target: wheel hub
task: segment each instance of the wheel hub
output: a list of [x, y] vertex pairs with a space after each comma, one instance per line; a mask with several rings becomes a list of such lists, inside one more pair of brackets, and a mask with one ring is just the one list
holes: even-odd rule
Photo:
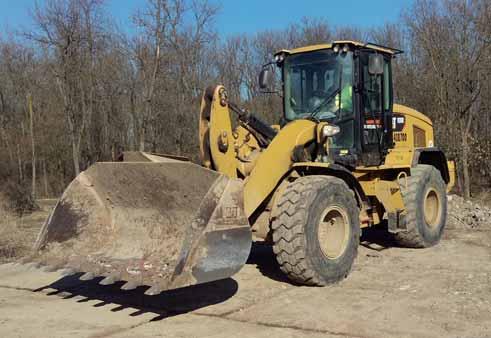
[[322, 253], [329, 259], [337, 259], [343, 254], [347, 246], [349, 237], [349, 219], [347, 213], [341, 208], [337, 206], [330, 206], [322, 213], [318, 227], [318, 240]]
[[430, 228], [434, 228], [440, 223], [441, 215], [440, 197], [435, 189], [430, 188], [426, 193], [424, 200], [424, 216], [426, 223]]

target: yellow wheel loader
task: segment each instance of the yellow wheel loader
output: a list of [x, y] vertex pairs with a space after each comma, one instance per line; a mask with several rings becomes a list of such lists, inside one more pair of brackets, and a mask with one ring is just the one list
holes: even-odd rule
[[223, 85], [207, 88], [202, 99], [199, 130], [201, 166], [175, 156], [162, 156], [141, 152], [125, 153], [123, 162], [97, 163], [75, 178], [63, 194], [39, 235], [33, 260], [52, 269], [64, 269], [67, 274], [80, 272], [83, 280], [101, 276], [101, 285], [124, 281], [123, 289], [132, 289], [140, 285], [150, 286], [146, 293], [152, 295], [171, 289], [230, 277], [244, 265], [248, 257], [253, 237], [271, 242], [282, 271], [294, 282], [309, 285], [324, 285], [338, 281], [347, 276], [356, 257], [362, 228], [386, 222], [388, 230], [400, 244], [410, 247], [429, 247], [439, 242], [446, 222], [447, 192], [454, 184], [455, 167], [435, 145], [432, 122], [424, 115], [410, 108], [393, 103], [391, 60], [401, 51], [379, 45], [348, 40], [276, 52], [273, 62], [264, 66], [259, 76], [260, 88], [272, 92], [272, 83], [281, 76], [283, 111], [279, 125], [269, 125], [255, 115], [231, 102]]

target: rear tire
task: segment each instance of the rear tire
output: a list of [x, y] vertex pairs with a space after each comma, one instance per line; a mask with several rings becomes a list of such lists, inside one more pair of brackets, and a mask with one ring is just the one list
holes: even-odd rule
[[272, 227], [273, 231], [273, 249], [281, 269], [292, 281], [301, 284], [320, 286], [339, 281], [347, 276], [357, 255], [360, 234], [359, 211], [353, 192], [342, 179], [326, 176], [304, 176], [290, 183], [280, 197], [273, 213]]
[[395, 234], [395, 238], [400, 245], [413, 248], [421, 248], [430, 247], [436, 244], [440, 241], [446, 223], [447, 203], [446, 186], [439, 171], [434, 166], [421, 164], [411, 169], [411, 176], [408, 177], [407, 188], [403, 183], [401, 190], [406, 210], [406, 224], [407, 230]]

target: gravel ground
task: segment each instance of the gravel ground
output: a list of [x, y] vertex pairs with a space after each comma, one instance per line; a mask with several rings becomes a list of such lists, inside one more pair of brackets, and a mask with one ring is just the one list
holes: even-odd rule
[[466, 203], [453, 196], [449, 206], [449, 218], [448, 227], [440, 244], [432, 248], [415, 250], [397, 247], [383, 231], [375, 229], [365, 231], [357, 260], [351, 274], [342, 283], [322, 288], [316, 288], [291, 285], [279, 271], [269, 246], [255, 244], [248, 263], [234, 278], [165, 293], [152, 297], [144, 295], [145, 286], [129, 292], [120, 290], [121, 283], [110, 286], [99, 286], [97, 280], [82, 282], [75, 276], [63, 277], [57, 272], [48, 273], [28, 265], [0, 264], [0, 337], [30, 337], [34, 336], [59, 337], [226, 337], [234, 336], [251, 337], [491, 337], [491, 228], [489, 211], [478, 205]]

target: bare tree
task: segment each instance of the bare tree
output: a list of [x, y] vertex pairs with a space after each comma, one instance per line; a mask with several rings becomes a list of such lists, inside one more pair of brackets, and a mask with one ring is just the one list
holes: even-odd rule
[[59, 92], [63, 101], [63, 108], [67, 124], [72, 147], [72, 158], [75, 174], [80, 173], [80, 162], [82, 138], [86, 129], [90, 123], [93, 112], [94, 92], [94, 73], [98, 39], [102, 39], [104, 35], [97, 23], [101, 22], [101, 10], [102, 0], [48, 0], [43, 7], [36, 5], [34, 13], [34, 19], [37, 31], [27, 34], [27, 37], [44, 48], [53, 61], [51, 69], [56, 80]]
[[34, 131], [34, 112], [33, 108], [32, 97], [29, 92], [27, 95], [27, 102], [29, 117], [30, 141], [31, 139], [31, 165], [32, 169], [31, 176], [31, 193], [33, 198], [36, 198], [36, 149]]
[[483, 1], [445, 0], [441, 3], [426, 1], [417, 1], [413, 9], [407, 17], [406, 21], [414, 39], [413, 51], [426, 61], [421, 72], [431, 84], [435, 102], [432, 110], [439, 123], [446, 127], [445, 132], [441, 128], [439, 134], [443, 139], [448, 138], [459, 141], [451, 146], [458, 151], [464, 197], [469, 198], [471, 193], [471, 182], [470, 171], [471, 151], [470, 146], [472, 126], [476, 122], [476, 118], [483, 110], [481, 96], [483, 85], [489, 78], [489, 73], [485, 68], [485, 56], [491, 52], [491, 41], [481, 34], [482, 27], [487, 26], [482, 18], [482, 10], [490, 7]]
[[491, 188], [491, 24], [491, 3], [486, 0], [419, 0], [406, 10], [400, 20], [367, 30], [330, 24], [323, 18], [305, 18], [282, 29], [239, 34], [220, 39], [214, 21], [220, 8], [211, 0], [148, 0], [132, 18], [134, 29], [129, 33], [117, 28], [104, 10], [104, 0], [47, 0], [33, 7], [34, 30], [19, 35], [6, 32], [6, 38], [0, 40], [0, 157], [0, 190], [3, 181], [13, 182], [30, 195], [58, 195], [75, 175], [95, 161], [114, 159], [125, 148], [197, 157], [198, 142], [196, 130], [201, 93], [209, 85], [222, 83], [228, 88], [231, 99], [240, 105], [261, 115], [270, 123], [279, 123], [283, 100], [280, 96], [260, 93], [257, 83], [257, 75], [262, 65], [271, 61], [274, 51], [342, 39], [368, 40], [406, 50], [393, 61], [396, 101], [414, 107], [433, 119], [437, 143], [451, 157], [457, 159], [462, 191], [467, 198], [474, 191]]

